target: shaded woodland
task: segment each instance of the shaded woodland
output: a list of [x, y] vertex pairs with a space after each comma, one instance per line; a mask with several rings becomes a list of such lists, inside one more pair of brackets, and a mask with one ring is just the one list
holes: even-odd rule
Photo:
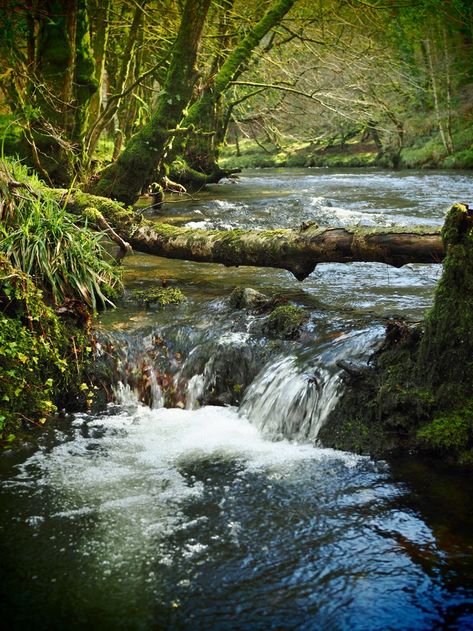
[[425, 0], [388, 2], [279, 0], [251, 3], [244, 0], [214, 0], [115, 2], [74, 1], [66, 4], [53, 1], [15, 2], [2, 2], [0, 52], [2, 139], [4, 152], [21, 156], [48, 182], [65, 186], [81, 183], [92, 192], [132, 204], [153, 182], [155, 191], [169, 180], [197, 189], [228, 174], [218, 165], [223, 143], [230, 143], [234, 155], [256, 145], [263, 159], [289, 147], [289, 153], [302, 147], [307, 164], [355, 142], [360, 150], [374, 151], [378, 164], [472, 166], [471, 136], [473, 64], [472, 39], [473, 19], [471, 3], [466, 0]]

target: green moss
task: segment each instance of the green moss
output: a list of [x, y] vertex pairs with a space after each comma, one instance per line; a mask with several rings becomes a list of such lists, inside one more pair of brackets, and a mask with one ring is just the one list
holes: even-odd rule
[[235, 229], [224, 232], [214, 232], [217, 236], [217, 237], [213, 245], [213, 250], [215, 258], [227, 266], [238, 265], [241, 259], [240, 252], [241, 254], [240, 242], [241, 238], [246, 234], [246, 231], [241, 229]]
[[266, 334], [275, 337], [283, 337], [288, 339], [292, 339], [299, 336], [301, 327], [308, 321], [308, 316], [304, 309], [293, 305], [287, 306], [280, 306], [272, 311], [264, 325], [263, 329]]
[[336, 436], [334, 448], [345, 449], [346, 445], [350, 445], [350, 449], [358, 453], [365, 453], [369, 451], [369, 446], [372, 439], [370, 428], [365, 419], [359, 418], [352, 418], [346, 420], [340, 428]]
[[426, 316], [424, 324], [424, 334], [421, 341], [416, 368], [416, 379], [436, 392], [436, 403], [440, 409], [451, 409], [453, 400], [457, 406], [465, 399], [473, 395], [473, 213], [461, 204], [454, 204], [449, 212], [442, 230], [442, 235], [447, 254], [444, 264], [444, 272], [437, 287], [433, 306]]
[[135, 290], [131, 292], [131, 297], [135, 300], [149, 306], [152, 304], [164, 307], [173, 304], [179, 304], [185, 300], [185, 296], [179, 288], [173, 287], [165, 288], [159, 287], [157, 288], [152, 288], [144, 290]]
[[88, 322], [78, 306], [71, 307], [65, 317], [60, 317], [44, 302], [42, 293], [27, 275], [13, 267], [6, 258], [0, 255], [0, 363], [2, 367], [0, 374], [0, 439], [11, 443], [10, 437], [25, 425], [41, 425], [65, 400], [78, 394], [76, 384], [84, 379], [83, 374], [92, 352], [90, 335], [84, 324]]
[[463, 407], [442, 415], [436, 416], [433, 421], [419, 429], [417, 436], [426, 446], [437, 450], [448, 451], [464, 452], [472, 448], [473, 432], [473, 399], [468, 404]]

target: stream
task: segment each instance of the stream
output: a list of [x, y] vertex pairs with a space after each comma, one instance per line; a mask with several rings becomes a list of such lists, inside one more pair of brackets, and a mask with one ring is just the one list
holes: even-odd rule
[[[398, 316], [417, 321], [429, 307], [441, 265], [408, 265], [398, 270], [382, 264], [322, 264], [301, 284], [284, 270], [191, 263], [135, 254], [126, 260], [126, 290], [179, 286], [186, 298], [183, 303], [163, 309], [141, 306], [127, 298], [114, 312], [102, 314], [100, 324], [118, 355], [115, 402], [101, 413], [61, 417], [30, 446], [0, 455], [0, 611], [5, 629], [244, 630], [308, 630], [473, 629], [473, 498], [471, 476], [447, 471], [407, 455], [388, 462], [320, 447], [316, 436], [344, 387], [339, 361], [366, 361], [382, 340], [386, 319]], [[323, 225], [440, 225], [451, 202], [472, 201], [473, 174], [465, 172], [398, 172], [358, 169], [274, 169], [246, 171], [240, 179], [211, 186], [193, 199], [174, 197], [157, 215], [177, 225], [222, 229], [296, 227], [308, 219]], [[251, 288], [304, 308], [307, 316], [298, 338], [284, 339], [267, 333], [268, 312], [233, 307], [228, 297], [236, 286]], [[145, 397], [135, 377], [147, 374]]]

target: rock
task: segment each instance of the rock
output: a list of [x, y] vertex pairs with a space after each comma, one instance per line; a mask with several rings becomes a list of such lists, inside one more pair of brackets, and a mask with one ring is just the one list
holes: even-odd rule
[[285, 339], [295, 339], [300, 336], [301, 328], [309, 319], [307, 313], [303, 308], [292, 305], [287, 306], [279, 306], [273, 310], [266, 321], [263, 326], [263, 332], [270, 337], [281, 337]]
[[251, 288], [235, 287], [229, 298], [229, 303], [232, 308], [237, 309], [257, 310], [261, 310], [272, 304], [273, 300], [264, 294]]

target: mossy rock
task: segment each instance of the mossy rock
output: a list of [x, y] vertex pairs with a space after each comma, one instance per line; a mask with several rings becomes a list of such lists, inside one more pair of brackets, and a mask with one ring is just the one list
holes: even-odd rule
[[273, 310], [266, 321], [263, 326], [263, 332], [270, 337], [281, 337], [285, 339], [295, 339], [299, 337], [303, 326], [309, 319], [307, 313], [303, 308], [292, 305], [280, 306]]
[[131, 299], [148, 307], [154, 306], [162, 308], [171, 305], [177, 305], [181, 303], [185, 300], [185, 296], [179, 288], [175, 287], [159, 287], [140, 290], [133, 290], [130, 294]]

